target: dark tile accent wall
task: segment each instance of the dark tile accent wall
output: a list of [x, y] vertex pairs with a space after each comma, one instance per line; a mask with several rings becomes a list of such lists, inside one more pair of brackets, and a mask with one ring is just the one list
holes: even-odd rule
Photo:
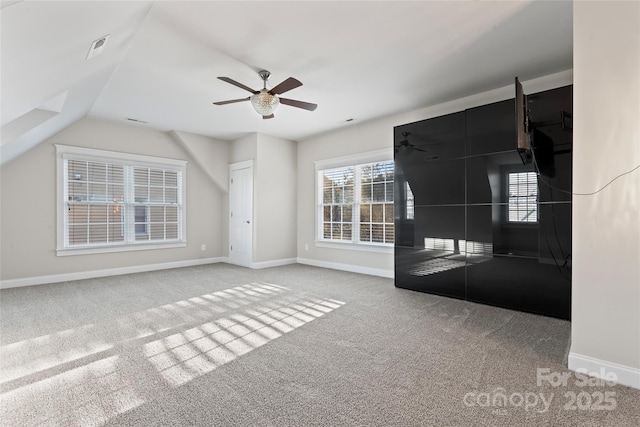
[[[524, 164], [516, 148], [515, 105], [512, 99], [400, 126], [394, 128], [396, 193], [395, 202], [395, 282], [397, 287], [458, 298], [566, 319], [570, 319], [571, 281], [571, 199], [572, 153], [571, 118], [565, 113], [564, 127], [561, 123], [562, 112], [572, 114], [572, 85], [529, 95], [527, 101], [533, 132], [535, 163]], [[508, 174], [515, 172], [539, 172], [537, 180], [537, 221], [525, 223], [509, 221], [508, 212], [509, 203]], [[414, 207], [407, 205], [407, 183], [413, 193]]]

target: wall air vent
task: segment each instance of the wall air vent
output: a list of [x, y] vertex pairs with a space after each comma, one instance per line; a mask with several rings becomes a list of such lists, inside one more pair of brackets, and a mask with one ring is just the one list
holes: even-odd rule
[[100, 54], [103, 50], [108, 38], [109, 38], [109, 35], [106, 35], [94, 41], [93, 41], [90, 48], [86, 59], [88, 60]]

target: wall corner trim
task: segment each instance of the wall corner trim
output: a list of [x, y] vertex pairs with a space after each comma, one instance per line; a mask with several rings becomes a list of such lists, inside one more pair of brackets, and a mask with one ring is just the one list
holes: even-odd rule
[[208, 258], [170, 262], [154, 264], [141, 265], [80, 272], [66, 273], [5, 280], [0, 281], [0, 289], [4, 289], [29, 286], [57, 283], [70, 281], [87, 279], [143, 272], [185, 267], [210, 264], [216, 263], [227, 262], [227, 257], [218, 257], [216, 258]]
[[297, 258], [297, 263], [302, 264], [325, 268], [345, 271], [369, 275], [387, 278], [394, 278], [394, 270], [383, 269], [367, 267], [349, 264], [338, 263], [319, 260], [304, 258]]
[[595, 377], [602, 378], [602, 376], [613, 372], [617, 377], [617, 383], [631, 388], [640, 389], [640, 369], [619, 364], [587, 356], [570, 351], [568, 358], [568, 368], [573, 371], [579, 371]]
[[218, 180], [207, 166], [201, 159], [193, 150], [189, 145], [187, 141], [179, 134], [174, 130], [170, 130], [168, 134], [174, 142], [178, 143], [189, 155], [200, 168], [204, 173], [212, 182], [223, 194], [228, 194], [228, 188]]

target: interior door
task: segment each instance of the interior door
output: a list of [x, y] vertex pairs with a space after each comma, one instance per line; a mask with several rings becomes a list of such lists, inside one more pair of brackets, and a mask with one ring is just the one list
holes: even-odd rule
[[250, 267], [252, 262], [253, 242], [253, 161], [247, 161], [230, 165], [229, 200], [229, 259], [231, 263], [248, 267]]

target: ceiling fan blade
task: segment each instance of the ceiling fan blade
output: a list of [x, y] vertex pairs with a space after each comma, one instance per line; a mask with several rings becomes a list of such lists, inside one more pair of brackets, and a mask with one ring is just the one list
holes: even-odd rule
[[[410, 153], [414, 151], [425, 152], [423, 153], [428, 153], [428, 150], [423, 149], [416, 146], [412, 144], [406, 139], [405, 140], [401, 140], [398, 145], [395, 145], [395, 153], [402, 152]], [[409, 135], [404, 135], [405, 137]]]
[[246, 86], [230, 78], [226, 77], [219, 77], [217, 78], [221, 80], [231, 84], [255, 94], [259, 93], [259, 91], [257, 91]]
[[246, 97], [248, 98], [236, 99], [224, 101], [215, 102], [212, 104], [219, 105], [223, 105], [240, 102], [246, 101], [250, 100], [250, 97]]
[[289, 78], [285, 80], [273, 88], [269, 92], [270, 94], [275, 95], [281, 94], [298, 87], [303, 85], [302, 83], [293, 77], [289, 77]]
[[307, 110], [312, 111], [313, 111], [317, 108], [317, 104], [310, 103], [301, 101], [284, 98], [279, 97], [280, 103]]
[[274, 114], [270, 114], [272, 115], [264, 116], [263, 115], [263, 119], [269, 119], [274, 118]]

